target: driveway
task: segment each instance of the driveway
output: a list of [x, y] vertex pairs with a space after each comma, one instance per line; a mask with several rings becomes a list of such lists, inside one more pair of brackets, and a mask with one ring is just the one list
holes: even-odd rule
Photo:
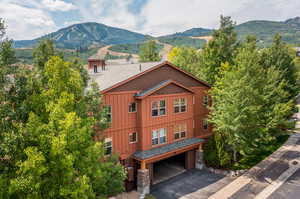
[[205, 199], [214, 193], [234, 180], [234, 178], [229, 177], [219, 174], [215, 174], [207, 170], [202, 170], [192, 169], [176, 176], [170, 179], [154, 185], [151, 188], [151, 194], [155, 196], [158, 199]]

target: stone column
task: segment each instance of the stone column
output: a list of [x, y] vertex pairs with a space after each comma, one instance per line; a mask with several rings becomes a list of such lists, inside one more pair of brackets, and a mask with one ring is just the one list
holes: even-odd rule
[[200, 170], [204, 168], [205, 164], [204, 165], [203, 154], [202, 144], [200, 145], [198, 150], [196, 150], [196, 156], [195, 167], [196, 169], [200, 169]]
[[150, 193], [150, 179], [149, 170], [147, 169], [140, 169], [138, 170], [137, 179], [137, 190], [140, 194], [141, 197], [139, 198], [144, 198], [145, 195]]

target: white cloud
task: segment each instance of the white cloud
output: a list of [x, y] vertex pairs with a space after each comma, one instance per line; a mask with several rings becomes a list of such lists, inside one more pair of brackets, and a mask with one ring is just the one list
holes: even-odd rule
[[67, 3], [61, 0], [43, 0], [42, 3], [45, 7], [46, 8], [51, 10], [52, 11], [68, 11], [76, 9], [76, 7], [71, 3]]
[[0, 3], [0, 17], [4, 18], [7, 26], [7, 35], [11, 38], [16, 40], [21, 39], [31, 39], [42, 35], [48, 33], [56, 28], [55, 24], [51, 18], [51, 17], [41, 10], [33, 8], [24, 7], [14, 3]]
[[219, 24], [219, 16], [222, 14], [228, 16], [232, 16], [233, 19], [239, 23], [254, 19], [275, 20], [282, 20], [299, 15], [300, 4], [299, 0], [237, 0], [187, 0], [149, 0], [147, 4], [141, 12], [146, 21], [142, 29], [143, 32], [159, 35], [172, 33], [178, 31], [183, 31], [190, 28], [197, 27], [203, 27], [216, 28]]

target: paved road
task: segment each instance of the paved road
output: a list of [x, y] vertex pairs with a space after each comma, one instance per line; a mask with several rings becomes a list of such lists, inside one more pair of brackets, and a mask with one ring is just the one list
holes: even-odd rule
[[151, 193], [158, 199], [205, 199], [229, 183], [235, 179], [229, 177], [225, 177], [219, 174], [215, 174], [206, 170], [200, 170], [192, 169], [170, 179], [155, 185], [151, 189]]
[[284, 184], [271, 195], [268, 199], [299, 199], [300, 197], [300, 170], [299, 170], [293, 174]]

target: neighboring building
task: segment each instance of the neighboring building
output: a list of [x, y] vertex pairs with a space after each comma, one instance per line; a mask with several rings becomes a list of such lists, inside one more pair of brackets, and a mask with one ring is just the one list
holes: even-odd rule
[[183, 159], [185, 169], [200, 167], [201, 146], [205, 138], [211, 135], [212, 130], [210, 125], [207, 122], [208, 106], [210, 102], [207, 92], [211, 88], [207, 83], [196, 78], [190, 74], [175, 66], [168, 62], [153, 63], [117, 64], [110, 65], [105, 63], [104, 59], [89, 59], [89, 72], [92, 79], [98, 83], [102, 93], [105, 106], [108, 108], [108, 117], [111, 123], [110, 127], [103, 132], [99, 132], [96, 137], [104, 141], [107, 155], [114, 153], [119, 154], [120, 162], [128, 169], [128, 178], [126, 181], [127, 190], [133, 189], [138, 183], [138, 190], [142, 192], [148, 192], [149, 187], [148, 184], [152, 183], [156, 172], [153, 165], [162, 160], [175, 156], [180, 155]]

